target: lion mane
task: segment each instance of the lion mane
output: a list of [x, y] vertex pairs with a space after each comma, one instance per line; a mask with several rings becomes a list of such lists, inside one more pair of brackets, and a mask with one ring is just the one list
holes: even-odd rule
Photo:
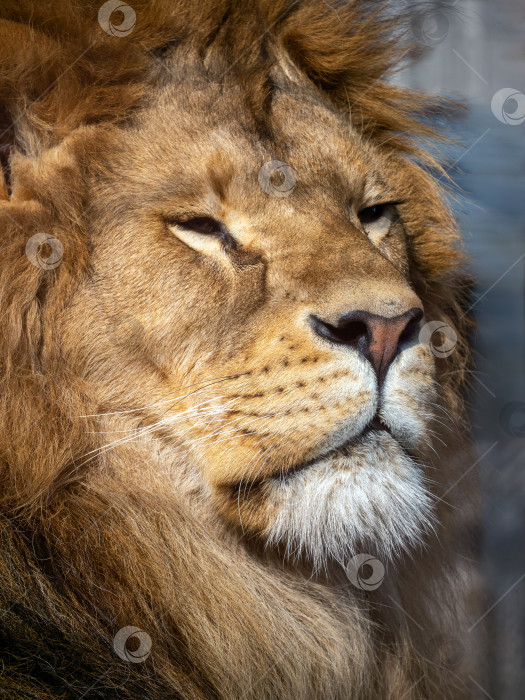
[[[0, 684], [4, 697], [65, 698], [91, 697], [212, 699], [342, 699], [470, 697], [471, 655], [464, 634], [468, 572], [462, 558], [469, 551], [471, 474], [463, 478], [470, 456], [464, 412], [469, 322], [463, 311], [466, 292], [455, 222], [444, 203], [440, 166], [421, 146], [437, 136], [430, 120], [447, 107], [387, 82], [388, 75], [410, 48], [407, 28], [416, 16], [402, 17], [395, 4], [360, 1], [326, 3], [319, 0], [205, 0], [195, 3], [172, 0], [133, 0], [136, 23], [130, 35], [116, 37], [100, 29], [99, 2], [4, 0], [0, 10], [0, 142], [5, 179], [0, 188], [2, 251], [0, 263], [0, 407], [0, 642], [2, 649]], [[86, 229], [85, 213], [90, 205], [85, 173], [111, 146], [113, 136], [147, 100], [159, 79], [158, 68], [170, 47], [186, 45], [204, 58], [212, 45], [229, 67], [228, 78], [242, 86], [242, 100], [263, 138], [271, 140], [271, 72], [277, 46], [365, 140], [402, 159], [411, 185], [422, 193], [417, 208], [407, 213], [417, 233], [411, 239], [412, 276], [426, 307], [455, 330], [459, 341], [453, 354], [441, 362], [441, 400], [460, 428], [441, 453], [442, 470], [433, 477], [449, 495], [436, 503], [436, 521], [424, 545], [399, 556], [386, 583], [372, 592], [359, 590], [345, 579], [285, 561], [258, 541], [200, 521], [187, 499], [136, 479], [125, 465], [135, 459], [154, 472], [156, 453], [134, 452], [132, 442], [119, 456], [122, 468], [111, 468], [97, 416], [102, 411], [88, 382], [68, 363], [57, 327], [72, 295], [90, 277], [93, 245]], [[32, 263], [26, 251], [29, 238], [42, 231], [65, 243], [61, 264], [51, 270]], [[138, 660], [116, 649], [122, 634], [134, 637]], [[463, 649], [450, 660], [450, 645]]]

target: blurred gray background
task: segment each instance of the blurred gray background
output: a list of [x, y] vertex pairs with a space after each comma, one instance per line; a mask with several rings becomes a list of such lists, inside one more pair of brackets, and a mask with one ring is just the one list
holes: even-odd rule
[[472, 380], [471, 416], [474, 426], [483, 503], [482, 564], [486, 579], [487, 599], [483, 605], [484, 618], [470, 633], [479, 634], [485, 625], [487, 660], [479, 677], [479, 697], [497, 700], [524, 700], [525, 694], [525, 95], [525, 0], [454, 0], [427, 3], [428, 13], [412, 27], [417, 40], [429, 49], [422, 59], [399, 73], [394, 81], [429, 92], [460, 98], [467, 104], [469, 110], [451, 123], [452, 134], [461, 139], [462, 148], [447, 152], [448, 171], [460, 188], [460, 200], [456, 207], [476, 284], [472, 310], [477, 320], [476, 365]]

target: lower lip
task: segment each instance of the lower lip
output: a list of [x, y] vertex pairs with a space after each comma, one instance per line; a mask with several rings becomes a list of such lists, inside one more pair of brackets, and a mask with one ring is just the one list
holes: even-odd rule
[[292, 476], [299, 471], [309, 468], [325, 459], [335, 456], [345, 456], [345, 449], [349, 447], [354, 447], [359, 445], [366, 436], [373, 434], [387, 433], [385, 434], [392, 435], [388, 427], [381, 424], [377, 428], [374, 421], [372, 422], [357, 436], [343, 445], [313, 459], [293, 467], [285, 473], [280, 475], [280, 479]]

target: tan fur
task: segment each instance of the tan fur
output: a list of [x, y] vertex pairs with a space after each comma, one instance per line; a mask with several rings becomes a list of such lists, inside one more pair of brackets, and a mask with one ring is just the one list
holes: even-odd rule
[[[238, 2], [133, 2], [137, 23], [129, 37], [107, 36], [97, 23], [98, 4], [5, 2], [0, 12], [0, 144], [12, 145], [10, 182], [2, 187], [0, 474], [2, 552], [0, 563], [5, 688], [21, 697], [76, 697], [89, 688], [92, 697], [346, 699], [468, 698], [471, 668], [465, 602], [469, 585], [458, 561], [466, 552], [470, 518], [458, 518], [457, 504], [466, 512], [472, 494], [470, 450], [463, 400], [469, 342], [457, 231], [438, 182], [422, 166], [440, 167], [412, 141], [434, 134], [418, 117], [429, 105], [418, 95], [386, 85], [385, 75], [403, 52], [402, 22], [360, 0], [335, 7], [317, 0]], [[290, 552], [285, 540], [267, 544], [282, 504], [281, 478], [294, 479], [295, 469], [339, 446], [353, 425], [367, 424], [377, 392], [371, 367], [358, 355], [320, 343], [305, 320], [313, 312], [334, 323], [339, 314], [357, 308], [392, 317], [421, 304], [427, 320], [441, 320], [455, 329], [459, 340], [451, 356], [435, 360], [420, 344], [392, 367], [388, 411], [409, 417], [416, 428], [392, 427], [405, 435], [413, 473], [422, 473], [433, 507], [433, 526], [389, 549], [387, 525], [382, 541], [356, 540], [380, 553], [388, 571], [383, 586], [368, 593], [351, 586], [344, 572], [350, 550], [340, 557], [323, 550], [319, 567], [305, 551]], [[151, 656], [141, 665], [124, 662], [112, 651], [115, 633], [129, 624], [141, 628], [152, 638]], [[399, 201], [399, 216], [387, 232], [366, 236], [356, 213], [376, 197]], [[212, 238], [184, 232], [171, 222], [190, 213], [222, 220], [238, 243], [227, 250]], [[298, 181], [289, 197], [271, 197], [258, 183], [260, 168], [273, 159], [292, 165]], [[25, 254], [27, 239], [39, 232], [49, 233], [63, 244], [63, 259], [55, 269], [40, 269]], [[344, 478], [360, 479], [359, 460], [352, 450], [328, 464]], [[404, 467], [389, 441], [385, 469], [400, 480]], [[450, 641], [466, 649], [457, 664], [442, 658]]]

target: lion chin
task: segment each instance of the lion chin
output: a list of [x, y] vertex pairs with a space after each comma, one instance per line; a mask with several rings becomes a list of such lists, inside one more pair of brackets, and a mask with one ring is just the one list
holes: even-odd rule
[[286, 556], [293, 558], [305, 557], [312, 562], [315, 570], [323, 568], [329, 560], [334, 560], [346, 567], [353, 556], [363, 552], [372, 553], [384, 560], [389, 559], [421, 541], [423, 533], [432, 527], [432, 500], [426, 489], [422, 470], [386, 430], [371, 430], [356, 443], [274, 480], [265, 487], [271, 511], [277, 513], [266, 534], [270, 545], [285, 545]]

